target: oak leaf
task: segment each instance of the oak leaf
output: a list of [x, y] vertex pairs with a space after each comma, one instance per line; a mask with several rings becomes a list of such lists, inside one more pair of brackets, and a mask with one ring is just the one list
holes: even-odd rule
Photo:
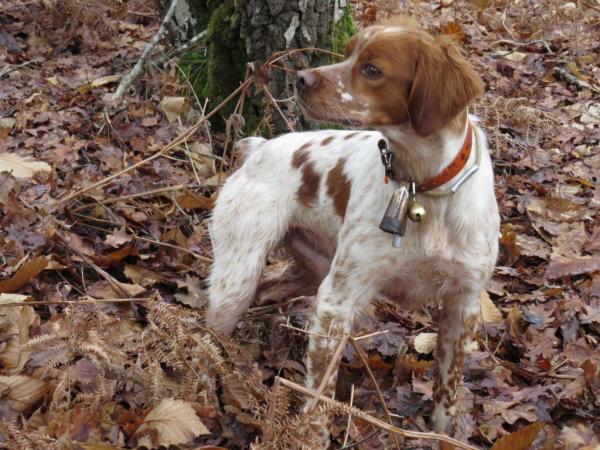
[[146, 416], [135, 435], [138, 439], [138, 445], [152, 448], [160, 446], [178, 445], [187, 442], [200, 435], [210, 434], [210, 432], [197, 416], [193, 408], [190, 403], [182, 400], [177, 400], [170, 398], [165, 398], [158, 403]]

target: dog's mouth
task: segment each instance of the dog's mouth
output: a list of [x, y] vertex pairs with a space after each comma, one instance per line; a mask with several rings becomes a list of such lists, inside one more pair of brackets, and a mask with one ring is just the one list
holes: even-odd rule
[[343, 125], [351, 127], [360, 127], [364, 125], [363, 121], [359, 119], [342, 115], [342, 111], [326, 106], [320, 105], [316, 105], [307, 102], [296, 92], [295, 97], [305, 116], [312, 120], [320, 122], [325, 122]]

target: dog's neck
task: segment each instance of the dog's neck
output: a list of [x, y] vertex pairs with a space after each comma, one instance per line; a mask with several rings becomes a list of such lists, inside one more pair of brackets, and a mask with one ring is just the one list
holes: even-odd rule
[[[379, 128], [389, 142], [390, 150], [394, 153], [393, 170], [395, 179], [414, 182], [418, 184], [437, 175], [454, 159], [461, 148], [465, 139], [467, 129], [466, 124], [467, 116], [466, 111], [460, 114], [442, 129], [431, 136], [425, 138], [418, 136], [409, 124], [383, 127]], [[470, 165], [472, 161], [468, 161], [466, 167]], [[471, 160], [475, 154], [471, 154]]]

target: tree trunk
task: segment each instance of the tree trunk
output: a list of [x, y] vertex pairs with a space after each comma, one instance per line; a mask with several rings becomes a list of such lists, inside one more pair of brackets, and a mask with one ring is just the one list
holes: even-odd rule
[[[183, 58], [181, 63], [188, 73], [196, 91], [201, 99], [208, 98], [210, 105], [215, 106], [237, 87], [244, 77], [246, 64], [251, 61], [257, 69], [276, 51], [295, 48], [316, 47], [341, 52], [354, 29], [347, 0], [179, 0], [170, 31], [170, 37], [173, 42], [180, 45], [206, 29], [206, 50], [202, 53], [194, 53]], [[268, 88], [277, 99], [289, 98], [292, 94], [293, 71], [273, 70], [269, 75]], [[321, 53], [313, 52], [279, 63], [291, 69], [322, 64], [330, 59]], [[254, 131], [262, 114], [262, 105], [251, 101], [246, 104], [246, 131]], [[286, 114], [294, 119], [293, 102], [283, 102], [278, 105]], [[172, 0], [156, 0], [163, 13]], [[228, 116], [232, 107], [223, 111], [223, 116]], [[216, 128], [223, 128], [221, 122]]]

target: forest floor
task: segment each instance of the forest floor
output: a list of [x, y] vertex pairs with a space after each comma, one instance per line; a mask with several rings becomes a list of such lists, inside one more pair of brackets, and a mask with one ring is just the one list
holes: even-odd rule
[[[158, 446], [201, 449], [291, 448], [307, 438], [297, 432], [310, 417], [297, 413], [299, 395], [282, 387], [272, 392], [275, 375], [302, 384], [306, 335], [302, 331], [315, 290], [307, 290], [303, 296], [274, 301], [268, 294], [282, 294], [276, 277], [289, 272], [289, 261], [279, 253], [270, 259], [261, 303], [250, 310], [230, 341], [213, 335], [204, 326], [205, 284], [211, 253], [206, 223], [219, 185], [227, 178], [229, 155], [222, 156], [228, 135], [212, 132], [204, 121], [175, 146], [164, 147], [200, 121], [210, 109], [192, 96], [173, 59], [158, 65], [165, 49], [160, 47], [147, 70], [120, 104], [109, 101], [121, 76], [128, 72], [159, 26], [145, 2], [108, 1], [99, 9], [91, 0], [66, 1], [1, 2], [0, 24], [0, 447], [14, 449], [71, 448], [93, 450]], [[397, 2], [356, 0], [352, 5], [359, 28], [396, 12], [412, 14], [429, 31], [449, 34], [462, 43], [488, 91], [473, 111], [482, 117], [491, 141], [502, 222], [501, 253], [493, 279], [482, 297], [482, 325], [466, 359], [455, 438], [480, 449], [591, 449], [600, 447], [600, 208], [600, 2], [596, 0], [563, 1], [455, 0]], [[377, 308], [359, 324], [362, 332], [386, 331], [359, 342], [377, 381], [377, 387], [350, 346], [343, 355], [337, 398], [387, 422], [376, 391], [380, 389], [397, 427], [426, 432], [432, 405], [432, 347], [436, 331], [436, 309], [405, 311], [389, 299], [379, 299]], [[396, 448], [388, 434], [339, 406], [332, 430], [335, 448]], [[432, 440], [406, 439], [401, 448], [430, 448]]]

